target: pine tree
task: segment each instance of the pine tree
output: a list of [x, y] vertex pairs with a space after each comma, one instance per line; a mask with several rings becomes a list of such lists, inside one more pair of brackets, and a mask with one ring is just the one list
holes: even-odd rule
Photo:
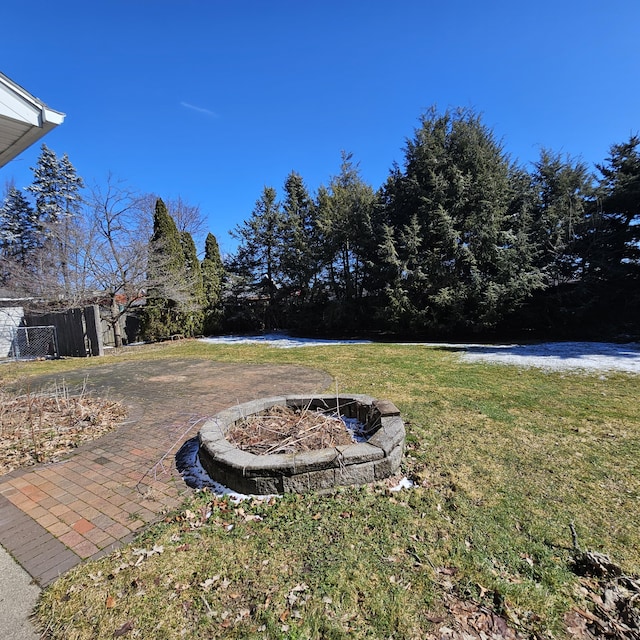
[[283, 280], [285, 285], [290, 290], [290, 298], [303, 305], [309, 298], [312, 280], [317, 270], [316, 208], [304, 184], [302, 177], [297, 173], [292, 171], [287, 178], [284, 185], [284, 198], [282, 204], [281, 233], [281, 248], [279, 258], [279, 262]]
[[41, 224], [56, 224], [62, 219], [64, 211], [64, 203], [61, 197], [61, 174], [60, 163], [54, 151], [42, 144], [36, 166], [31, 168], [34, 173], [34, 182], [26, 189], [34, 195], [38, 217]]
[[0, 252], [3, 258], [15, 261], [22, 265], [26, 264], [30, 255], [37, 249], [39, 230], [35, 213], [32, 207], [21, 191], [12, 185], [9, 189], [0, 208]]
[[185, 274], [189, 295], [187, 303], [182, 305], [180, 322], [182, 326], [182, 333], [191, 337], [202, 334], [204, 314], [203, 309], [205, 302], [203, 276], [194, 241], [189, 232], [183, 231], [180, 235], [184, 258]]
[[373, 239], [372, 216], [374, 197], [373, 189], [362, 180], [358, 167], [350, 153], [342, 152], [341, 172], [331, 179], [328, 187], [321, 186], [318, 193], [317, 205], [318, 209], [317, 222], [319, 233], [319, 253], [323, 258], [329, 282], [336, 300], [343, 302], [354, 302], [365, 294], [372, 252], [376, 250]]
[[379, 246], [378, 278], [384, 283], [382, 291], [388, 303], [377, 310], [377, 315], [381, 325], [402, 334], [408, 335], [416, 331], [424, 330], [427, 321], [424, 315], [424, 308], [419, 306], [419, 298], [415, 293], [427, 288], [428, 279], [422, 267], [420, 250], [422, 242], [422, 231], [415, 213], [398, 233], [388, 222], [383, 224], [380, 231], [381, 240]]
[[205, 335], [215, 334], [220, 331], [222, 319], [222, 296], [224, 277], [224, 268], [216, 238], [213, 234], [209, 233], [206, 238], [205, 245], [205, 255], [201, 265], [204, 294], [204, 308], [203, 331]]
[[579, 236], [583, 232], [589, 203], [593, 190], [589, 173], [586, 164], [543, 149], [531, 175], [533, 195], [531, 224], [532, 240], [536, 249], [535, 263], [542, 272], [547, 287], [556, 287], [564, 283], [575, 281], [581, 274], [582, 266], [576, 253]]
[[583, 281], [584, 321], [593, 325], [601, 336], [603, 332], [626, 335], [638, 335], [640, 308], [640, 137], [634, 134], [627, 142], [612, 145], [609, 156], [604, 163], [596, 165], [601, 175], [596, 191], [597, 198], [590, 213], [588, 227], [583, 235], [583, 258], [585, 273]]
[[605, 163], [597, 165], [601, 178], [597, 189], [598, 203], [594, 216], [594, 223], [597, 227], [597, 251], [590, 256], [590, 271], [593, 276], [609, 283], [628, 277], [636, 278], [640, 267], [640, 137], [635, 135], [630, 137], [628, 142], [612, 145], [609, 156]]
[[154, 214], [153, 233], [149, 245], [147, 299], [143, 319], [143, 334], [147, 340], [165, 339], [174, 334], [183, 333], [182, 312], [190, 302], [192, 292], [186, 277], [185, 259], [180, 234], [163, 201], [158, 198]]
[[[406, 145], [404, 170], [394, 170], [385, 186], [382, 197], [387, 223], [395, 230], [402, 229], [408, 243], [395, 242], [400, 263], [415, 263], [402, 283], [407, 295], [395, 297], [410, 301], [406, 322], [414, 329], [450, 333], [456, 331], [483, 330], [495, 326], [501, 317], [529, 295], [539, 284], [539, 276], [532, 265], [532, 255], [520, 214], [513, 206], [515, 195], [511, 178], [515, 169], [490, 131], [473, 111], [461, 110], [439, 114], [433, 108], [421, 118], [421, 125]], [[415, 245], [419, 240], [420, 254], [415, 256]], [[411, 273], [418, 275], [414, 282]]]
[[78, 242], [79, 217], [82, 201], [80, 190], [84, 187], [83, 179], [78, 176], [67, 155], [59, 159], [53, 151], [43, 144], [34, 172], [34, 182], [26, 189], [34, 195], [38, 222], [43, 234], [43, 245], [48, 251], [48, 258], [44, 262], [47, 273], [40, 274], [44, 278], [51, 281], [51, 274], [61, 283], [63, 295], [71, 298], [77, 295], [77, 286], [82, 277], [78, 270], [82, 262], [83, 247]]
[[264, 298], [267, 304], [266, 316], [262, 320], [265, 329], [275, 328], [279, 326], [278, 292], [282, 281], [279, 260], [282, 249], [280, 232], [281, 228], [282, 213], [275, 189], [271, 187], [264, 187], [261, 197], [257, 200], [250, 218], [232, 231], [231, 235], [241, 242], [231, 264], [231, 269], [245, 286], [249, 295], [253, 297]]

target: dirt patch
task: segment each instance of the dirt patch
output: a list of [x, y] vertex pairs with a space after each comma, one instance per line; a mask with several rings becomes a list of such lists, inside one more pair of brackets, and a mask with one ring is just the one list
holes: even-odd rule
[[268, 411], [252, 415], [237, 422], [226, 434], [227, 439], [239, 449], [257, 455], [265, 455], [301, 452], [352, 444], [354, 440], [342, 419], [321, 412], [308, 410], [297, 410], [282, 406], [273, 406]]
[[148, 379], [149, 382], [172, 383], [179, 383], [187, 381], [187, 376], [183, 375], [164, 375], [162, 376], [155, 376]]

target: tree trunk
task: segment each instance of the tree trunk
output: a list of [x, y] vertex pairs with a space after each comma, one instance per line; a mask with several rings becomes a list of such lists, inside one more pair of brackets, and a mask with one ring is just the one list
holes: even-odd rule
[[111, 323], [113, 328], [114, 336], [114, 343], [116, 348], [119, 348], [123, 346], [121, 328], [119, 320], [120, 316], [120, 311], [114, 294], [111, 301]]

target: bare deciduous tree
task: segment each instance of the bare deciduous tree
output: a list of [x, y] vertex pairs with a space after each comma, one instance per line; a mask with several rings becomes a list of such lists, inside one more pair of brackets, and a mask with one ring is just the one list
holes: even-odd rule
[[126, 183], [116, 179], [110, 174], [104, 187], [93, 187], [90, 200], [90, 238], [88, 238], [91, 248], [89, 259], [89, 266], [92, 283], [96, 291], [108, 298], [108, 310], [107, 320], [113, 328], [116, 348], [122, 346], [120, 319], [144, 297], [147, 285], [148, 225], [139, 195], [128, 187]]
[[[202, 241], [206, 232], [206, 221], [200, 209], [199, 205], [191, 205], [179, 196], [174, 199], [162, 199], [166, 206], [168, 212], [174, 221], [179, 232], [188, 232], [193, 238], [197, 245]], [[159, 196], [153, 193], [145, 194], [140, 197], [140, 208], [145, 214], [148, 226], [148, 236], [151, 237], [153, 230], [153, 217], [157, 200]]]

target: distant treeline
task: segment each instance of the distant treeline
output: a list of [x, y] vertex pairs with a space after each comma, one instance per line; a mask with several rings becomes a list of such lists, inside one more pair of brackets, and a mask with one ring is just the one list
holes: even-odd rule
[[512, 162], [495, 136], [473, 110], [430, 111], [422, 116], [412, 138], [406, 141], [403, 164], [393, 166], [385, 183], [376, 190], [364, 182], [350, 153], [343, 153], [340, 171], [311, 196], [301, 175], [293, 171], [286, 177], [281, 199], [273, 187], [264, 187], [248, 219], [231, 231], [239, 243], [236, 253], [222, 260], [216, 238], [208, 233], [202, 261], [193, 238], [204, 237], [204, 219], [199, 210], [181, 199], [165, 202], [153, 194], [138, 194], [111, 176], [85, 196], [84, 183], [65, 154], [61, 159], [43, 144], [32, 184], [22, 190], [9, 183], [0, 207], [0, 285], [8, 296], [28, 298], [31, 305], [66, 308], [98, 302], [104, 319], [112, 325], [117, 346], [134, 338], [120, 334], [125, 316], [134, 312], [142, 317], [143, 339], [160, 340], [170, 336], [281, 329], [301, 334], [358, 335], [440, 339], [481, 338], [540, 338], [631, 339], [640, 337], [640, 138], [633, 134], [628, 141], [611, 146], [609, 156], [591, 171], [584, 162], [545, 149], [528, 170]]
[[403, 166], [394, 165], [385, 183], [376, 191], [363, 181], [351, 155], [343, 152], [341, 171], [311, 197], [300, 174], [292, 172], [285, 181], [281, 200], [273, 187], [265, 187], [250, 217], [231, 233], [239, 242], [237, 253], [226, 261], [225, 327], [229, 330], [257, 331], [278, 328], [301, 333], [334, 334], [365, 334], [441, 338], [483, 337], [628, 338], [639, 337], [640, 299], [640, 157], [638, 136], [611, 147], [609, 156], [591, 172], [584, 162], [544, 149], [529, 171], [511, 161], [494, 134], [474, 111], [461, 109], [439, 113], [434, 108], [423, 115], [413, 137], [406, 142]]

